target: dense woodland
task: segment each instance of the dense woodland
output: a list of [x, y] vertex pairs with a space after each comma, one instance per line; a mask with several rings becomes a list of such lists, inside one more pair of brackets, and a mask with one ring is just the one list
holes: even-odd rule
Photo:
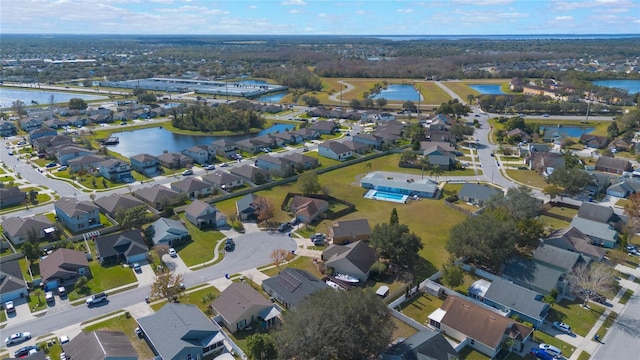
[[177, 107], [171, 109], [170, 114], [172, 118], [172, 125], [177, 128], [186, 130], [210, 132], [221, 131], [228, 131], [244, 133], [248, 133], [251, 129], [262, 128], [266, 121], [258, 114], [251, 110], [233, 109], [235, 108], [223, 104], [215, 107], [199, 104]]

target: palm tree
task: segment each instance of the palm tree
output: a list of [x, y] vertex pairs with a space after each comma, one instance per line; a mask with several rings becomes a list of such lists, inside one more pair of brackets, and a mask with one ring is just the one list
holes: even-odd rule
[[425, 156], [423, 156], [420, 162], [422, 171], [421, 179], [425, 178], [424, 177], [424, 174], [425, 168], [428, 168], [430, 164], [429, 162], [429, 158], [426, 154]]
[[372, 166], [371, 162], [369, 161], [370, 162], [366, 162], [365, 164], [365, 168], [367, 175], [370, 170], [371, 170]]
[[430, 168], [430, 175], [431, 177], [435, 177], [437, 183], [439, 177], [442, 175], [443, 175], [444, 171], [440, 166], [435, 165]]

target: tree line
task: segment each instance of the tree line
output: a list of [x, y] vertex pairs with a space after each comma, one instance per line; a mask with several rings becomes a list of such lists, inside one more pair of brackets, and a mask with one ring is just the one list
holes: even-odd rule
[[252, 110], [235, 109], [230, 106], [222, 104], [217, 106], [209, 106], [201, 104], [193, 104], [195, 105], [173, 107], [170, 111], [172, 125], [179, 129], [208, 132], [227, 131], [247, 133], [252, 129], [258, 129], [263, 128], [266, 122], [259, 114]]

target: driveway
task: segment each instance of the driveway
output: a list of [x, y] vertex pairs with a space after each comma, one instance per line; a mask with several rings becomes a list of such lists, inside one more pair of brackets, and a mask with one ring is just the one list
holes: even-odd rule
[[180, 257], [179, 252], [176, 257], [172, 257], [168, 254], [163, 254], [162, 259], [170, 271], [179, 274], [185, 274], [190, 271], [189, 269]]
[[139, 263], [141, 267], [141, 272], [139, 273], [134, 272], [135, 275], [140, 286], [153, 284], [155, 280], [155, 274], [153, 270], [151, 265], [146, 261]]

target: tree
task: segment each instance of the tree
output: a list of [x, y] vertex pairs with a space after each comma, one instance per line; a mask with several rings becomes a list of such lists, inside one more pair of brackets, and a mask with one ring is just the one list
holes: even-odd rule
[[562, 189], [556, 185], [548, 185], [543, 188], [543, 193], [549, 196], [551, 200], [555, 199], [555, 197], [560, 196], [561, 196], [562, 192]]
[[147, 210], [145, 205], [141, 205], [132, 208], [126, 209], [121, 209], [117, 211], [116, 215], [116, 219], [120, 225], [121, 229], [131, 229], [138, 228], [145, 223]]
[[302, 97], [302, 101], [308, 106], [311, 107], [315, 107], [321, 104], [318, 98], [314, 96], [307, 95], [303, 95]]
[[585, 187], [593, 183], [592, 177], [585, 171], [575, 168], [557, 168], [547, 177], [546, 182], [550, 184], [555, 185], [563, 189], [566, 194], [573, 195], [580, 193]]
[[84, 294], [89, 292], [88, 282], [88, 278], [85, 276], [80, 276], [76, 281], [75, 285], [74, 285], [78, 293]]
[[454, 288], [460, 285], [464, 282], [464, 271], [461, 265], [454, 263], [453, 259], [450, 259], [448, 263], [444, 264], [442, 273], [443, 275], [442, 280], [444, 284], [451, 288]]
[[535, 248], [539, 244], [539, 239], [544, 237], [545, 233], [544, 224], [540, 221], [536, 219], [521, 219], [516, 224], [519, 234], [517, 243], [521, 246], [527, 246], [529, 245]]
[[275, 207], [273, 203], [269, 198], [258, 196], [254, 201], [253, 206], [255, 207], [255, 211], [257, 218], [257, 222], [266, 222], [275, 216]]
[[399, 224], [399, 217], [396, 208], [393, 208], [391, 214], [389, 222], [391, 224]]
[[14, 113], [20, 117], [26, 115], [27, 113], [26, 109], [26, 105], [23, 101], [19, 100], [17, 100], [12, 102], [11, 108]]
[[434, 165], [430, 167], [430, 169], [429, 176], [435, 178], [436, 182], [438, 181], [439, 177], [443, 175], [444, 174], [444, 170], [439, 166], [438, 165]]
[[27, 232], [27, 240], [23, 243], [21, 251], [30, 263], [31, 265], [38, 259], [40, 255], [40, 251], [38, 245], [38, 239], [36, 231], [33, 229], [29, 229]]
[[421, 179], [425, 178], [424, 177], [424, 171], [430, 167], [430, 164], [429, 157], [426, 155], [420, 159], [421, 171]]
[[279, 273], [281, 270], [281, 266], [288, 261], [292, 259], [293, 255], [291, 252], [285, 249], [276, 249], [272, 251], [271, 256], [274, 265], [278, 270]]
[[42, 305], [42, 298], [41, 298], [44, 293], [42, 289], [40, 288], [36, 288], [32, 294], [36, 296], [38, 303], [38, 305]]
[[317, 173], [314, 171], [305, 171], [298, 179], [298, 187], [303, 195], [308, 195], [317, 193], [322, 189], [318, 180]]
[[[344, 359], [363, 360], [375, 357], [388, 347], [393, 332], [394, 326], [387, 307], [373, 291], [362, 289], [356, 289], [349, 291], [336, 291], [332, 289], [327, 289], [316, 293], [305, 300], [297, 307], [283, 314], [283, 320], [281, 329], [275, 333], [275, 338], [279, 357], [285, 359]], [[332, 306], [328, 304], [340, 304], [340, 306]]]
[[367, 161], [369, 162], [366, 162], [364, 166], [365, 168], [366, 173], [368, 174], [368, 173], [371, 169], [372, 168], [372, 164], [371, 161]]
[[257, 333], [247, 337], [247, 353], [248, 357], [252, 360], [269, 360], [276, 359], [277, 357], [276, 343], [272, 336], [267, 333]]
[[169, 300], [172, 300], [180, 293], [183, 281], [184, 281], [184, 275], [180, 274], [166, 273], [167, 274], [158, 275], [152, 285], [150, 294], [150, 298], [155, 300], [165, 298]]
[[417, 108], [415, 104], [412, 101], [408, 100], [404, 102], [401, 108], [410, 112], [417, 112]]
[[88, 106], [88, 104], [83, 99], [79, 98], [70, 98], [68, 104], [69, 109], [74, 110], [86, 110]]
[[625, 212], [629, 219], [627, 226], [629, 227], [630, 233], [635, 234], [640, 230], [640, 193], [636, 193], [629, 196], [624, 208]]
[[529, 219], [537, 217], [540, 213], [541, 201], [534, 197], [530, 188], [523, 185], [515, 188], [509, 188], [506, 195], [490, 199], [489, 205], [495, 208], [502, 208], [516, 220]]
[[412, 163], [417, 157], [416, 153], [410, 150], [406, 150], [401, 153], [400, 163]]
[[450, 129], [450, 133], [454, 136], [456, 140], [462, 140], [465, 136], [469, 136], [473, 135], [475, 130], [474, 127], [461, 124], [454, 124]]
[[350, 107], [354, 109], [354, 110], [358, 110], [362, 108], [362, 106], [361, 102], [357, 99], [352, 99], [350, 102]]
[[380, 223], [373, 228], [370, 238], [370, 245], [376, 249], [381, 256], [398, 265], [405, 265], [412, 269], [419, 259], [419, 252], [424, 246], [420, 237], [410, 231], [407, 225], [401, 224]]
[[380, 109], [384, 108], [387, 104], [388, 103], [387, 99], [381, 97], [376, 99], [376, 104]]
[[605, 292], [611, 289], [615, 286], [616, 282], [614, 271], [612, 268], [602, 263], [592, 263], [590, 264], [582, 263], [573, 268], [569, 277], [569, 281], [572, 288], [576, 292], [582, 292], [585, 296], [584, 305], [586, 305], [591, 295], [597, 295], [598, 293]]
[[139, 102], [143, 103], [144, 104], [151, 104], [157, 102], [157, 96], [152, 93], [143, 93], [137, 96]]
[[496, 269], [510, 256], [514, 249], [515, 242], [518, 238], [519, 234], [513, 220], [509, 218], [505, 218], [495, 211], [488, 210], [477, 216], [469, 217], [461, 223], [457, 224], [451, 229], [449, 239], [446, 247], [448, 251], [458, 257], [467, 257], [474, 261], [482, 263]]

